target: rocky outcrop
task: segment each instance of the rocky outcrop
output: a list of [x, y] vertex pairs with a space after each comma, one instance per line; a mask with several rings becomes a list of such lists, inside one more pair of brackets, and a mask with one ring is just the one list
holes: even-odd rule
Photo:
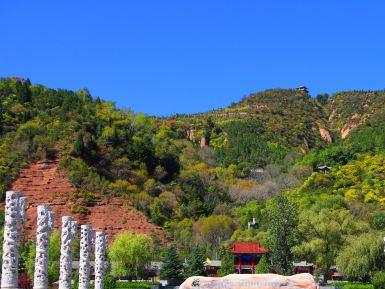
[[61, 216], [72, 215], [79, 224], [88, 224], [97, 230], [104, 231], [108, 234], [110, 240], [112, 240], [114, 235], [125, 230], [148, 235], [155, 233], [161, 241], [166, 239], [164, 231], [159, 227], [147, 221], [145, 215], [131, 206], [130, 202], [114, 196], [111, 200], [105, 199], [96, 200], [91, 207], [87, 207], [89, 213], [85, 214], [76, 214], [71, 211], [71, 203], [70, 196], [75, 190], [65, 175], [58, 170], [58, 160], [53, 161], [42, 161], [32, 164], [21, 172], [19, 177], [12, 186], [12, 190], [21, 191], [23, 195], [29, 198], [29, 202], [27, 208], [27, 220], [24, 226], [26, 237], [31, 238], [35, 237], [36, 227], [37, 205], [49, 205], [55, 214], [55, 228], [61, 228]]
[[331, 142], [333, 141], [329, 131], [325, 128], [320, 126], [319, 128], [319, 132], [322, 138], [323, 139], [327, 142], [329, 143], [333, 143]]
[[347, 137], [351, 131], [359, 125], [365, 122], [366, 119], [362, 119], [358, 113], [355, 113], [342, 128], [340, 132], [341, 138], [343, 139], [347, 138]]

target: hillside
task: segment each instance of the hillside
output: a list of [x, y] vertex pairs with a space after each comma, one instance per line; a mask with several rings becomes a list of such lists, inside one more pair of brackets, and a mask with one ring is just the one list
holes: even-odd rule
[[12, 190], [23, 192], [24, 196], [28, 197], [27, 214], [27, 222], [23, 225], [26, 230], [27, 236], [33, 239], [36, 233], [37, 206], [42, 204], [50, 206], [55, 214], [55, 227], [60, 229], [61, 221], [61, 217], [71, 215], [75, 217], [79, 224], [90, 224], [94, 228], [98, 230], [102, 230], [107, 233], [111, 240], [119, 232], [126, 230], [137, 233], [141, 233], [151, 236], [155, 234], [159, 240], [165, 241], [165, 235], [162, 229], [148, 222], [143, 214], [135, 209], [129, 202], [125, 201], [118, 197], [111, 199], [102, 198], [98, 200], [92, 199], [88, 204], [86, 213], [82, 213], [77, 205], [76, 190], [65, 175], [58, 170], [58, 160], [47, 160], [45, 161], [39, 161], [22, 170], [19, 176], [12, 186]]
[[[35, 208], [38, 203], [51, 204], [57, 215], [72, 214], [82, 223], [86, 222], [106, 231], [112, 236], [125, 230], [153, 235], [167, 243], [174, 242], [182, 258], [190, 256], [197, 245], [204, 247], [208, 256], [216, 256], [223, 245], [233, 241], [258, 241], [268, 247], [271, 222], [269, 215], [278, 194], [282, 192], [296, 205], [301, 229], [307, 228], [309, 215], [319, 224], [331, 217], [336, 223], [348, 221], [358, 228], [353, 234], [374, 233], [382, 229], [385, 194], [383, 187], [383, 170], [385, 146], [385, 115], [384, 92], [337, 92], [331, 99], [318, 102], [305, 92], [292, 89], [275, 89], [253, 94], [227, 108], [194, 115], [178, 115], [168, 118], [152, 117], [117, 109], [114, 104], [91, 96], [86, 88], [78, 91], [54, 90], [16, 78], [0, 79], [0, 184], [3, 193], [10, 188], [23, 191], [30, 199], [26, 228], [31, 237], [34, 230]], [[297, 239], [296, 259], [318, 262], [316, 251], [304, 256], [305, 245], [311, 242], [303, 238], [312, 234], [308, 232]], [[338, 249], [346, 245], [353, 231], [342, 231]], [[247, 230], [247, 224], [254, 217], [259, 225], [256, 230]], [[320, 165], [330, 165], [331, 171], [325, 174], [317, 171]], [[319, 214], [327, 216], [322, 220], [316, 220]], [[336, 260], [338, 254], [333, 252], [332, 261]]]
[[331, 129], [339, 133], [341, 138], [344, 139], [348, 137], [350, 132], [356, 127], [366, 122], [366, 121], [379, 115], [383, 115], [385, 111], [385, 91], [355, 91], [351, 92], [342, 92], [336, 93], [327, 105], [327, 109], [329, 114], [328, 120]]
[[[233, 104], [227, 108], [212, 111], [205, 113], [189, 115], [176, 115], [172, 118], [182, 122], [184, 126], [189, 128], [187, 134], [190, 140], [201, 145], [209, 145], [217, 151], [219, 161], [226, 165], [243, 162], [247, 165], [252, 164], [264, 167], [269, 163], [282, 161], [290, 151], [308, 152], [311, 148], [322, 148], [333, 141], [332, 136], [329, 131], [326, 111], [320, 104], [309, 96], [306, 92], [293, 89], [273, 89], [249, 95], [241, 101]], [[250, 154], [250, 148], [254, 148], [260, 152], [259, 154]]]

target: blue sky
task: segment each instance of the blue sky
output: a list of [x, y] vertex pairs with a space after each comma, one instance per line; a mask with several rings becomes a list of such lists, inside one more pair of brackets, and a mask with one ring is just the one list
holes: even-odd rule
[[0, 76], [20, 76], [53, 88], [77, 89], [87, 87], [94, 96], [113, 101], [121, 108], [130, 108], [137, 112], [159, 115], [169, 115], [177, 112], [188, 113], [204, 111], [214, 108], [224, 107], [250, 93], [270, 88], [285, 88], [306, 84], [314, 97], [317, 93], [356, 89], [385, 89], [385, 1], [325, 0], [321, 1], [225, 0], [165, 0], [141, 1], [117, 0], [105, 1], [97, 0], [35, 1], [2, 0], [0, 4]]

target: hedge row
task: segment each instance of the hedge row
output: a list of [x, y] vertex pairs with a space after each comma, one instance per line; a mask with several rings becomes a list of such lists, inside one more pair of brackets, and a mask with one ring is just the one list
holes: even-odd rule
[[160, 283], [156, 282], [116, 282], [115, 288], [122, 289], [137, 289], [135, 288], [142, 289], [151, 289], [152, 286], [156, 285], [160, 285]]
[[372, 284], [362, 283], [344, 282], [334, 282], [331, 284], [337, 288], [344, 289], [374, 289], [374, 287]]

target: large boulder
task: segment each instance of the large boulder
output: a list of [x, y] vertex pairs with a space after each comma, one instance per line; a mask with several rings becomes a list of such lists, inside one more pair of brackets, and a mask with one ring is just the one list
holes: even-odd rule
[[285, 276], [274, 274], [233, 274], [222, 277], [199, 277], [201, 276], [190, 277], [184, 281], [180, 287], [180, 289], [250, 289], [254, 288], [263, 289], [276, 289], [280, 287], [286, 289], [319, 289], [312, 275], [307, 273], [300, 274], [289, 276]]

